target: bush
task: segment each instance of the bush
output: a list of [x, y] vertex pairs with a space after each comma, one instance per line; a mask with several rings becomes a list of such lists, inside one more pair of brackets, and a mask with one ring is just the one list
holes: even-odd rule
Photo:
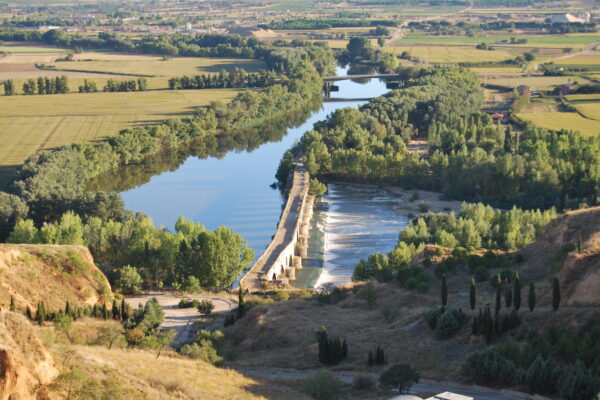
[[484, 266], [479, 266], [474, 269], [475, 280], [478, 282], [483, 282], [489, 279], [489, 273], [488, 269]]
[[213, 346], [211, 341], [202, 339], [198, 342], [193, 343], [184, 345], [180, 350], [180, 354], [196, 360], [201, 360], [209, 363], [214, 365], [218, 365], [222, 362], [222, 358], [218, 355], [216, 350]]
[[198, 311], [202, 314], [207, 315], [211, 314], [212, 310], [214, 309], [214, 305], [212, 301], [208, 300], [201, 300], [197, 306], [196, 307]]
[[413, 383], [418, 383], [420, 376], [411, 366], [404, 364], [396, 364], [383, 372], [380, 376], [379, 379], [381, 386], [392, 389], [397, 389], [402, 394], [408, 392]]
[[437, 327], [438, 320], [439, 318], [442, 314], [442, 310], [440, 309], [432, 309], [434, 310], [430, 310], [425, 313], [424, 318], [426, 322], [430, 329], [435, 330]]
[[190, 293], [197, 293], [202, 291], [202, 287], [200, 282], [199, 279], [194, 276], [188, 276], [183, 283], [182, 287], [183, 291]]
[[195, 299], [181, 299], [179, 303], [178, 304], [178, 308], [194, 308], [198, 306], [199, 305], [199, 301]]
[[480, 351], [476, 351], [469, 356], [462, 367], [463, 373], [472, 378], [479, 383], [494, 383], [506, 385], [518, 384], [521, 380], [521, 374], [516, 364], [502, 357], [499, 353], [492, 349], [487, 349]]
[[360, 391], [370, 391], [374, 389], [375, 387], [375, 381], [370, 376], [364, 375], [359, 375], [354, 378], [353, 383], [353, 390]]
[[141, 276], [136, 268], [135, 268], [128, 265], [123, 267], [120, 271], [119, 277], [117, 281], [117, 286], [123, 294], [138, 294], [141, 290], [143, 281]]
[[332, 400], [337, 399], [343, 383], [328, 371], [322, 370], [324, 371], [319, 371], [312, 374], [305, 379], [303, 386], [304, 391], [316, 400]]
[[450, 309], [439, 316], [437, 323], [437, 329], [438, 335], [442, 338], [448, 338], [459, 332], [466, 320], [466, 315], [459, 309]]

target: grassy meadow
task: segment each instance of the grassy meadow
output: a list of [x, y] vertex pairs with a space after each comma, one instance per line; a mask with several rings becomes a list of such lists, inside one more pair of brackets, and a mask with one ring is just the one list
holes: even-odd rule
[[502, 61], [514, 58], [510, 53], [502, 50], [488, 51], [490, 50], [479, 50], [472, 46], [423, 46], [415, 45], [413, 46], [385, 46], [383, 51], [394, 54], [399, 55], [406, 51], [412, 56], [416, 57], [428, 62], [439, 63], [479, 62], [492, 61]]
[[534, 47], [542, 47], [559, 48], [568, 47], [575, 48], [583, 48], [592, 43], [599, 41], [598, 35], [521, 35], [514, 33], [507, 33], [501, 35], [479, 36], [470, 37], [466, 36], [411, 36], [397, 40], [394, 44], [399, 45], [417, 44], [454, 45], [475, 45], [482, 42], [492, 44], [500, 41], [509, 40], [512, 36], [521, 39], [526, 39], [528, 43], [511, 45], [503, 44], [499, 46]]
[[519, 113], [518, 117], [524, 120], [531, 122], [538, 127], [552, 130], [565, 129], [578, 132], [585, 136], [589, 136], [600, 135], [600, 121], [592, 120], [585, 118], [576, 112], [552, 112], [548, 113]]
[[31, 155], [39, 151], [73, 143], [98, 140], [117, 133], [124, 128], [152, 124], [167, 119], [187, 117], [192, 114], [197, 106], [206, 105], [215, 100], [229, 101], [238, 91], [231, 89], [206, 90], [156, 91], [117, 93], [99, 93], [0, 97], [0, 167], [20, 165]]

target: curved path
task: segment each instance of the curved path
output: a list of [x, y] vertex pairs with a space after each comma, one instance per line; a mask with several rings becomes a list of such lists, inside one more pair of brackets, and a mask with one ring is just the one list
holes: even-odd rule
[[137, 308], [140, 303], [144, 304], [152, 298], [156, 298], [163, 309], [166, 318], [160, 327], [165, 330], [175, 330], [177, 334], [174, 340], [174, 344], [182, 344], [194, 339], [191, 337], [195, 332], [193, 325], [194, 319], [201, 316], [195, 308], [188, 308], [182, 309], [177, 307], [181, 299], [211, 300], [215, 307], [212, 313], [217, 313], [221, 312], [225, 313], [237, 307], [237, 302], [231, 299], [200, 294], [192, 294], [184, 296], [179, 296], [169, 293], [157, 293], [132, 296], [127, 296], [125, 299], [131, 307]]

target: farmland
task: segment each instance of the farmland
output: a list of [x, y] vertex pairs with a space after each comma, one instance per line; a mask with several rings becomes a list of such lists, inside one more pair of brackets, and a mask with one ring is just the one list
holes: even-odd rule
[[406, 51], [412, 56], [422, 59], [428, 62], [440, 63], [477, 62], [498, 61], [502, 61], [514, 58], [510, 53], [500, 50], [495, 51], [483, 50], [478, 50], [471, 46], [423, 46], [416, 45], [412, 46], [385, 46], [383, 51], [394, 54], [399, 55]]
[[59, 70], [61, 69], [73, 71], [99, 73], [143, 75], [154, 76], [168, 76], [189, 75], [201, 73], [218, 73], [224, 70], [229, 71], [237, 67], [250, 71], [256, 71], [264, 68], [264, 63], [259, 61], [244, 59], [198, 58], [178, 58], [162, 59], [162, 57], [148, 56], [135, 56], [131, 58], [119, 59], [120, 58], [88, 61], [60, 62], [47, 65], [50, 67]]
[[522, 113], [518, 114], [518, 117], [524, 120], [531, 122], [535, 125], [542, 128], [554, 130], [563, 129], [579, 132], [585, 136], [589, 136], [600, 135], [600, 121], [592, 120], [582, 117], [579, 113], [573, 112], [552, 112], [550, 113]]
[[598, 35], [590, 36], [592, 35], [518, 35], [514, 33], [508, 33], [504, 35], [482, 36], [469, 37], [467, 36], [435, 36], [409, 37], [398, 40], [394, 43], [398, 45], [417, 44], [425, 44], [452, 45], [469, 44], [474, 45], [483, 42], [489, 44], [493, 44], [502, 41], [507, 41], [512, 37], [528, 40], [523, 44], [513, 44], [515, 45], [503, 44], [499, 46], [505, 47], [540, 47], [561, 48], [565, 47], [578, 48], [583, 48], [590, 44], [598, 41]]
[[0, 97], [0, 166], [10, 166], [19, 165], [35, 152], [73, 143], [97, 140], [117, 133], [124, 128], [150, 124], [166, 119], [190, 116], [197, 106], [206, 105], [215, 100], [227, 101], [235, 95], [238, 91], [225, 89], [216, 90], [156, 91], [123, 93], [101, 93]]

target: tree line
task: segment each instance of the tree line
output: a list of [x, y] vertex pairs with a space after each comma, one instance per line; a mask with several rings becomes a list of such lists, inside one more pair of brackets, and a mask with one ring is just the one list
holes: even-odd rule
[[[32, 95], [39, 94], [37, 95], [54, 94], [63, 94], [69, 91], [67, 76], [64, 75], [56, 78], [43, 77], [39, 77], [36, 79], [29, 79], [24, 82], [22, 88], [23, 94], [28, 95]], [[4, 82], [4, 91], [6, 96], [11, 96], [16, 94], [14, 80], [10, 79]]]
[[[407, 188], [417, 188], [442, 192], [446, 198], [473, 201], [484, 201], [503, 208], [510, 208], [514, 205], [529, 209], [576, 208], [582, 203], [594, 205], [600, 197], [600, 137], [585, 137], [566, 131], [554, 132], [526, 125], [518, 135], [494, 125], [489, 117], [479, 111], [483, 99], [479, 81], [474, 73], [458, 67], [435, 67], [429, 70], [415, 70], [399, 73], [406, 76], [407, 86], [371, 101], [359, 109], [339, 109], [306, 134], [294, 148], [304, 154], [305, 164], [310, 174], [322, 180], [338, 179], [346, 181], [395, 184]], [[428, 139], [429, 155], [425, 158], [407, 151], [406, 142], [416, 137]]]
[[265, 24], [260, 24], [257, 26], [264, 29], [283, 30], [294, 30], [317, 29], [324, 29], [342, 27], [372, 27], [383, 26], [394, 27], [398, 25], [398, 21], [390, 20], [349, 19], [330, 19], [303, 18], [299, 19], [292, 19], [275, 21]]
[[190, 76], [183, 76], [170, 78], [168, 82], [168, 86], [170, 90], [187, 89], [201, 89], [224, 88], [247, 88], [268, 87], [274, 85], [279, 78], [277, 74], [273, 71], [247, 72], [239, 68], [235, 68], [235, 70], [230, 72], [221, 72], [215, 75], [208, 74], [201, 74]]

